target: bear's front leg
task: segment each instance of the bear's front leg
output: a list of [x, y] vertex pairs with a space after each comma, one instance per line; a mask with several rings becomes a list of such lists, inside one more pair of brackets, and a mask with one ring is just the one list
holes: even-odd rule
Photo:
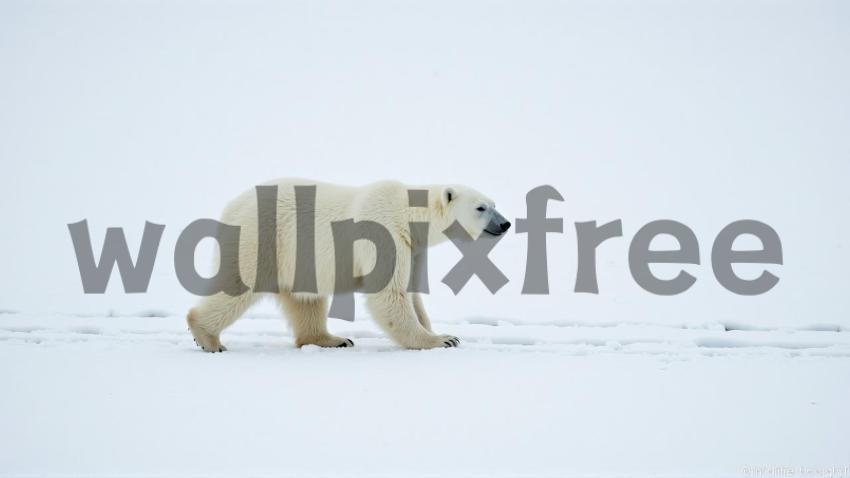
[[430, 320], [425, 310], [422, 298], [420, 293], [409, 293], [413, 303], [414, 310], [421, 325], [429, 332], [433, 332]]
[[373, 318], [384, 331], [398, 344], [408, 349], [427, 349], [445, 347], [456, 347], [459, 343], [459, 338], [449, 335], [438, 335], [431, 332], [422, 325], [414, 309], [414, 302], [407, 292], [389, 288], [377, 293], [367, 295], [367, 304]]

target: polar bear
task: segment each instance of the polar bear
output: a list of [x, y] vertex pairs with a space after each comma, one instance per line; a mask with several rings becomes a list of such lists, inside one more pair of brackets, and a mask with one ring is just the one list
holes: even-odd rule
[[[417, 349], [458, 346], [458, 337], [434, 333], [420, 294], [408, 291], [414, 245], [411, 235], [411, 223], [428, 223], [426, 247], [446, 241], [445, 231], [457, 221], [473, 239], [483, 234], [500, 235], [509, 230], [510, 224], [496, 209], [493, 200], [476, 190], [460, 185], [407, 186], [396, 181], [383, 181], [360, 187], [351, 187], [298, 179], [282, 179], [265, 184], [277, 187], [277, 206], [273, 213], [276, 218], [276, 257], [265, 262], [276, 261], [277, 297], [293, 331], [296, 347], [312, 344], [324, 347], [346, 347], [354, 345], [351, 340], [330, 334], [327, 329], [328, 297], [335, 293], [335, 248], [332, 224], [341, 221], [374, 221], [387, 229], [395, 246], [396, 260], [388, 282], [380, 291], [367, 293], [367, 306], [373, 319], [390, 338], [403, 347]], [[187, 322], [196, 342], [205, 352], [218, 352], [226, 350], [220, 341], [220, 333], [239, 318], [261, 295], [253, 287], [239, 294], [220, 292], [205, 297], [187, 314]], [[253, 188], [234, 199], [224, 210], [221, 223], [239, 227], [237, 276], [243, 281], [258, 277], [258, 244], [258, 227], [269, 221], [259, 218], [257, 192]], [[312, 226], [314, 235], [315, 259], [315, 291], [294, 292], [295, 276], [297, 257], [297, 228]], [[376, 266], [378, 246], [368, 241], [353, 241], [353, 273], [362, 277]], [[303, 221], [296, 209], [296, 190], [300, 187], [313, 187], [314, 214], [312, 224]], [[420, 199], [412, 205], [415, 194]]]

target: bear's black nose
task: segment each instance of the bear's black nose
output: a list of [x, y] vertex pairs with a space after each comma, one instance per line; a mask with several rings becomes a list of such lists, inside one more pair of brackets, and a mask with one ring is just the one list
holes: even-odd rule
[[501, 231], [504, 232], [508, 230], [510, 228], [511, 224], [509, 221], [506, 221], [500, 225]]

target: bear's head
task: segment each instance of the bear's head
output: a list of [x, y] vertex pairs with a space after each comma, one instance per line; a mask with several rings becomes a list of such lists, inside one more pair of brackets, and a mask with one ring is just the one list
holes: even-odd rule
[[444, 212], [444, 219], [450, 224], [456, 221], [474, 238], [478, 238], [482, 234], [497, 236], [504, 234], [512, 224], [496, 210], [494, 201], [485, 195], [471, 188], [457, 185], [453, 185], [442, 188], [440, 201]]

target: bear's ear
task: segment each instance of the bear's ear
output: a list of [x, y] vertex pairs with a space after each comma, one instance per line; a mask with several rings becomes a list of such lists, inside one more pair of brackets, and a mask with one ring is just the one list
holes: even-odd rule
[[443, 191], [442, 195], [442, 199], [444, 204], [447, 205], [456, 198], [456, 193], [453, 188], [449, 187], [446, 187]]

